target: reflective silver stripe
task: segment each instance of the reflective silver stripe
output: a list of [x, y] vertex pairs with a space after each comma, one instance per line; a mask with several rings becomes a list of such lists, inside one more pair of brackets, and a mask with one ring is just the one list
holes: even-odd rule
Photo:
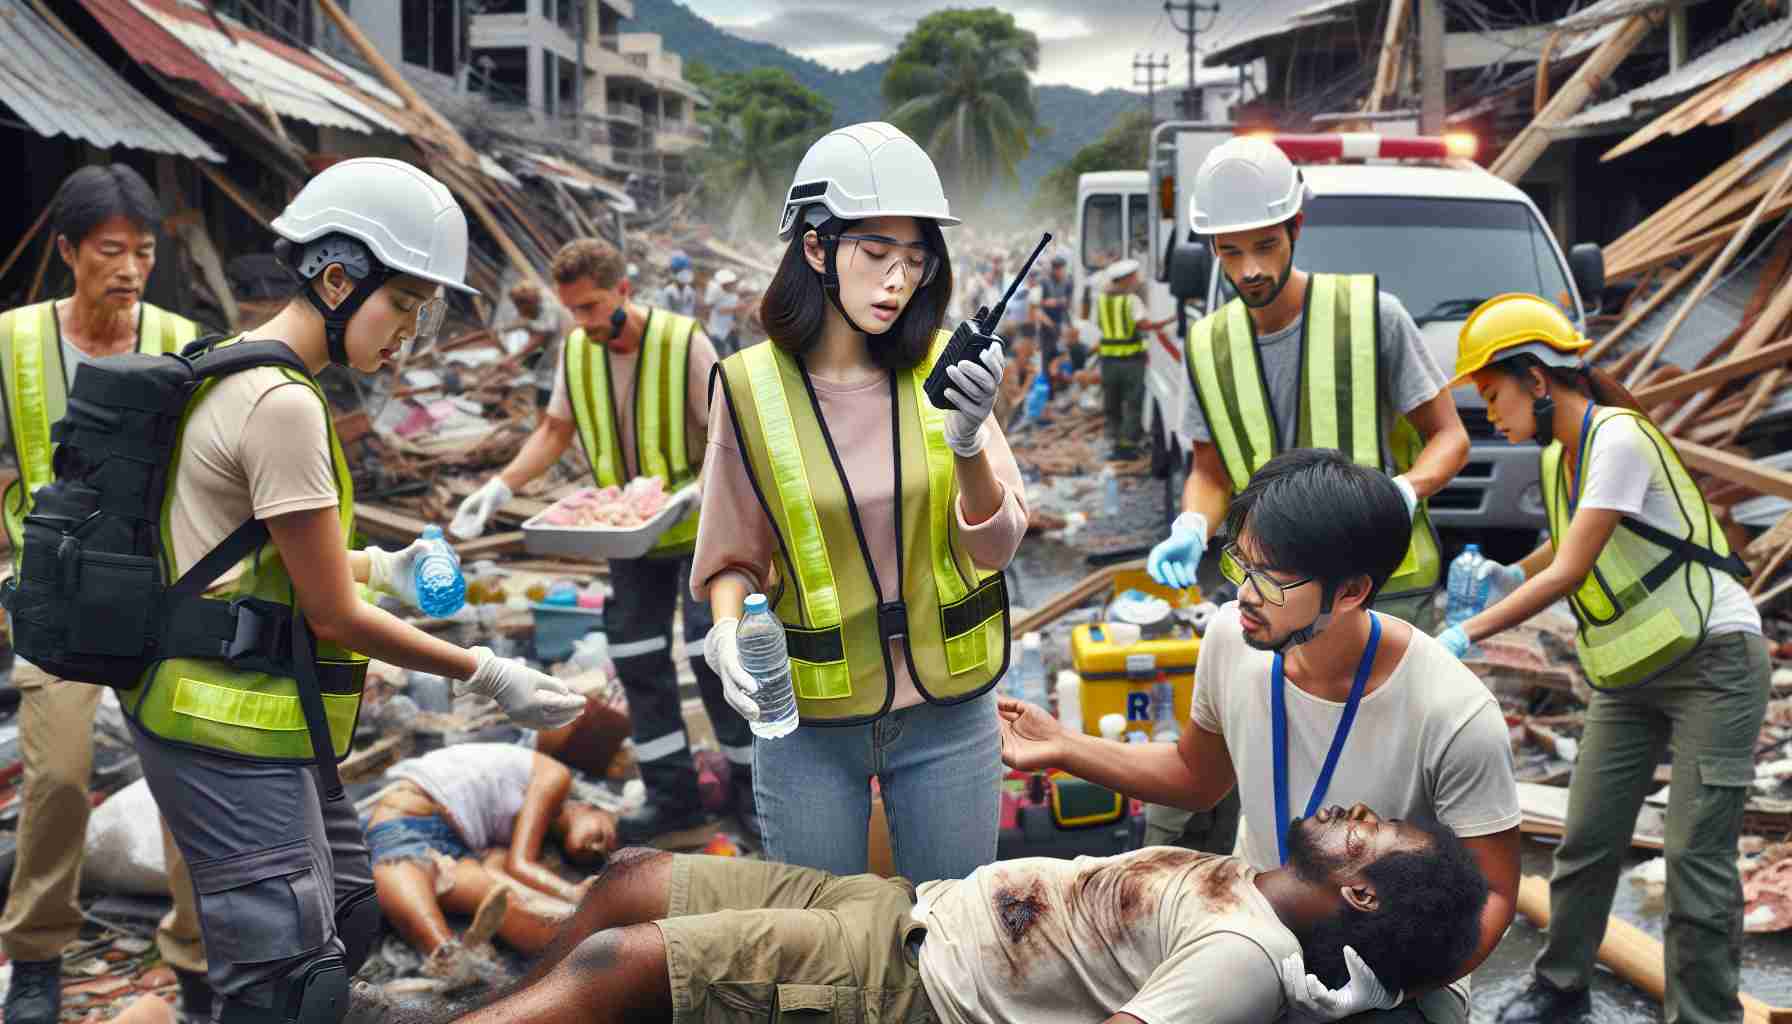
[[658, 761], [687, 751], [687, 742], [685, 733], [681, 730], [643, 743], [636, 743], [635, 747], [636, 761], [641, 762]]
[[731, 764], [751, 766], [753, 757], [753, 749], [750, 745], [743, 747], [732, 747], [721, 744], [720, 749]]
[[618, 644], [611, 644], [608, 651], [612, 659], [635, 657], [666, 649], [669, 644], [668, 637], [664, 635]]

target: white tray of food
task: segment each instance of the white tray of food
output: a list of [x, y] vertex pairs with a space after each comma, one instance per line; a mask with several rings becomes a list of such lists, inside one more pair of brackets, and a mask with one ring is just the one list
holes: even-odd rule
[[648, 553], [667, 529], [684, 517], [700, 494], [696, 481], [668, 495], [657, 477], [637, 477], [624, 487], [586, 488], [567, 496], [523, 524], [525, 549], [532, 554], [567, 556], [577, 558], [640, 558]]

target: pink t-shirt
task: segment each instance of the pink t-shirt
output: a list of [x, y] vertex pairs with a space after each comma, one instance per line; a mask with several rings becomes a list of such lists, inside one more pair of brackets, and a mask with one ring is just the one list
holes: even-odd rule
[[[872, 559], [882, 601], [900, 599], [895, 518], [892, 421], [889, 376], [881, 374], [866, 382], [847, 384], [811, 375], [820, 413], [834, 439]], [[733, 569], [747, 575], [755, 589], [767, 592], [777, 540], [749, 478], [719, 380], [709, 411], [709, 451], [704, 461], [702, 511], [691, 579], [693, 596], [707, 601], [711, 582], [719, 574]], [[1027, 528], [1024, 487], [1015, 458], [993, 417], [985, 423], [989, 439], [985, 449], [1004, 494], [997, 512], [974, 527], [965, 521], [962, 503], [956, 509], [961, 545], [977, 565], [989, 570], [1004, 569], [1018, 548]], [[889, 644], [896, 685], [892, 708], [910, 707], [923, 701], [909, 670], [900, 639]]]
[[[697, 446], [698, 439], [705, 436], [708, 426], [707, 386], [711, 369], [717, 361], [717, 352], [701, 328], [694, 328], [689, 341], [687, 380], [686, 434], [692, 458], [701, 459], [703, 452]], [[630, 354], [609, 353], [610, 385], [616, 408], [620, 443], [626, 472], [630, 478], [640, 473], [636, 463], [635, 428], [634, 417], [628, 413], [633, 407], [640, 353], [639, 349]], [[564, 365], [566, 345], [562, 343], [559, 364], [555, 369], [554, 386], [546, 414], [564, 421], [573, 421]], [[654, 315], [666, 315], [656, 309]]]

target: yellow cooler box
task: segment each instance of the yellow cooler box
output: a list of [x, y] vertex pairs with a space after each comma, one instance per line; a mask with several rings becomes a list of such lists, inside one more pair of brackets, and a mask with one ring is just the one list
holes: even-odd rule
[[1116, 713], [1125, 715], [1128, 732], [1140, 732], [1149, 740], [1154, 724], [1153, 689], [1160, 671], [1173, 689], [1174, 720], [1178, 730], [1184, 729], [1189, 719], [1200, 638], [1181, 634], [1141, 640], [1124, 647], [1112, 641], [1106, 622], [1075, 626], [1071, 638], [1072, 662], [1081, 680], [1084, 732], [1100, 736], [1099, 722], [1103, 716]]

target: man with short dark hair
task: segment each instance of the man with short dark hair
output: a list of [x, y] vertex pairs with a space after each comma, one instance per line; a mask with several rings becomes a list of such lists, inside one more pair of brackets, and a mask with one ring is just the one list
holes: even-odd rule
[[[52, 201], [50, 223], [57, 252], [74, 276], [73, 294], [0, 313], [0, 380], [4, 381], [5, 414], [0, 419], [0, 440], [11, 450], [20, 475], [4, 493], [3, 521], [16, 559], [35, 490], [53, 480], [51, 425], [62, 417], [77, 368], [104, 357], [130, 352], [175, 353], [203, 333], [197, 323], [141, 300], [155, 260], [161, 206], [143, 178], [125, 164], [83, 166], [67, 178]], [[93, 722], [104, 688], [56, 678], [18, 658], [11, 678], [21, 694], [19, 719], [23, 771], [17, 857], [0, 926], [0, 947], [14, 966], [3, 1015], [8, 1024], [54, 1022], [59, 1014], [61, 951], [84, 923], [77, 897], [90, 804], [88, 787], [93, 755]], [[176, 908], [162, 919], [157, 937], [162, 957], [177, 971], [189, 1017], [209, 1017], [210, 992], [194, 894], [185, 863], [164, 826], [163, 841]]]
[[1204, 633], [1192, 713], [1177, 745], [1126, 745], [1065, 731], [1045, 710], [1018, 701], [999, 700], [1005, 762], [1024, 771], [1052, 767], [1153, 803], [1206, 811], [1237, 786], [1241, 795], [1247, 860], [1261, 871], [1286, 863], [1282, 822], [1327, 803], [1365, 802], [1395, 817], [1434, 816], [1463, 837], [1492, 888], [1473, 953], [1451, 979], [1453, 986], [1415, 994], [1396, 1009], [1367, 978], [1340, 1003], [1305, 1010], [1327, 1020], [1369, 1010], [1389, 1010], [1388, 1020], [1467, 1022], [1467, 974], [1493, 949], [1513, 916], [1518, 881], [1520, 812], [1503, 715], [1486, 687], [1437, 641], [1398, 618], [1370, 612], [1378, 591], [1406, 555], [1409, 519], [1402, 493], [1384, 473], [1353, 463], [1334, 450], [1295, 449], [1266, 462], [1230, 505], [1222, 534], [1222, 570], [1239, 588], [1238, 600], [1223, 607]]
[[1329, 808], [1289, 826], [1290, 865], [1260, 872], [1241, 859], [1154, 847], [1106, 858], [1029, 858], [986, 865], [965, 878], [923, 883], [865, 875], [844, 878], [790, 865], [717, 858], [618, 853], [524, 986], [463, 1022], [599, 1022], [647, 1019], [759, 1022], [816, 1011], [830, 1020], [939, 1021], [948, 1024], [1264, 1024], [1288, 1009], [1287, 988], [1343, 985], [1367, 963], [1393, 984], [1421, 989], [1453, 975], [1470, 951], [1487, 889], [1473, 859], [1448, 829], [1433, 823], [1384, 821], [1361, 805]]
[[[621, 254], [602, 240], [584, 237], [562, 246], [549, 267], [559, 299], [579, 326], [565, 340], [550, 400], [534, 432], [505, 468], [463, 501], [449, 529], [463, 539], [479, 535], [497, 508], [558, 461], [577, 436], [598, 486], [622, 486], [639, 475], [657, 475], [668, 493], [697, 481], [708, 434], [708, 378], [718, 358], [714, 345], [692, 317], [637, 302]], [[636, 758], [649, 796], [644, 808], [619, 819], [620, 843], [684, 848], [699, 845], [713, 833], [716, 821], [703, 808], [683, 719], [670, 636], [675, 611], [682, 605], [686, 650], [717, 739], [731, 766], [735, 811], [744, 830], [757, 838], [758, 822], [752, 787], [752, 740], [748, 725], [723, 697], [721, 681], [701, 653], [713, 620], [707, 603], [690, 600], [687, 578], [697, 525], [696, 505], [642, 558], [609, 560], [610, 582], [617, 596], [605, 613], [610, 655], [628, 698]]]

